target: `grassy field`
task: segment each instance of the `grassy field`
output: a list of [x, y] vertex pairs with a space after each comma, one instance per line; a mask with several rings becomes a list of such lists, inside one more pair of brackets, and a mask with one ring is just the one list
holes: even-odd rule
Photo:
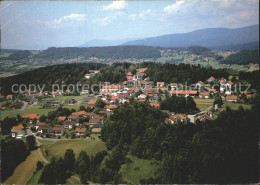
[[[35, 113], [40, 115], [48, 115], [49, 112], [54, 111], [58, 108], [49, 108], [45, 109], [41, 107], [43, 106], [37, 105], [35, 106], [31, 105], [26, 108], [26, 109], [22, 111], [18, 110], [9, 110], [1, 111], [1, 119], [4, 119], [6, 117], [16, 117], [17, 115], [18, 114], [23, 115], [21, 114], [26, 114]], [[74, 109], [79, 110], [79, 107], [82, 105], [64, 105], [63, 108]]]
[[64, 101], [68, 99], [74, 99], [78, 101], [83, 100], [84, 97], [87, 97], [87, 95], [82, 95], [78, 96], [60, 96], [48, 98], [44, 99], [44, 101], [48, 101], [52, 100], [57, 101]]
[[38, 182], [42, 173], [43, 169], [37, 171], [36, 172], [31, 178], [27, 184], [28, 185], [35, 185], [40, 184]]
[[55, 142], [53, 140], [49, 140], [39, 139], [37, 140], [42, 144], [51, 144]]
[[199, 108], [200, 111], [202, 111], [209, 107], [209, 106], [213, 105], [214, 99], [206, 99], [194, 98], [195, 103], [196, 103], [198, 108]]
[[12, 176], [11, 176], [2, 184], [27, 184], [27, 183], [31, 178], [33, 175], [33, 173], [36, 169], [36, 165], [38, 161], [41, 161], [41, 159], [37, 150], [33, 150], [30, 155], [26, 158], [26, 160], [16, 167], [16, 168]]
[[93, 156], [97, 153], [103, 150], [106, 150], [105, 143], [100, 140], [62, 140], [60, 141], [55, 142], [57, 143], [49, 144], [45, 144], [41, 146], [42, 152], [45, 155], [45, 150], [48, 150], [48, 156], [45, 156], [47, 159], [48, 160], [49, 160], [53, 157], [60, 158], [60, 157], [64, 157], [64, 155], [67, 149], [73, 149], [75, 156], [78, 157], [79, 153], [83, 150], [87, 152], [91, 157], [91, 155]]
[[234, 110], [239, 110], [237, 109], [241, 106], [245, 109], [251, 109], [251, 105], [250, 104], [236, 103], [228, 102], [224, 102], [223, 108], [224, 107], [230, 106], [229, 107]]
[[140, 180], [142, 179], [146, 179], [152, 177], [154, 177], [154, 174], [158, 166], [157, 164], [152, 164], [152, 161], [150, 160], [140, 159], [136, 157], [131, 155], [127, 155], [127, 158], [132, 159], [130, 160], [134, 163], [126, 164], [124, 164], [121, 166], [120, 173], [122, 173], [122, 179], [129, 184], [140, 184]]

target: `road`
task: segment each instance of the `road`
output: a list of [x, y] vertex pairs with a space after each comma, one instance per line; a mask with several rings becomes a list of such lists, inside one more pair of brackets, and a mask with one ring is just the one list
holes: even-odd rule
[[205, 110], [193, 115], [188, 115], [188, 119], [189, 118], [191, 123], [195, 123], [195, 116], [199, 114], [203, 114], [209, 110], [210, 110], [214, 107], [213, 106], [209, 106], [209, 107], [205, 109]]
[[21, 107], [20, 111], [26, 110], [24, 109], [28, 106], [28, 102], [23, 101], [23, 105], [24, 104], [22, 108]]

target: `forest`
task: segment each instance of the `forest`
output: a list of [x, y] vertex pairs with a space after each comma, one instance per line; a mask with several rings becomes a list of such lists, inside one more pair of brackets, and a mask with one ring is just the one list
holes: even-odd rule
[[259, 50], [243, 50], [239, 52], [234, 54], [229, 55], [228, 57], [220, 61], [221, 63], [226, 64], [244, 64], [255, 63], [259, 63]]
[[81, 57], [90, 58], [88, 57], [105, 58], [119, 59], [128, 58], [138, 58], [136, 59], [145, 58], [157, 58], [161, 56], [161, 55], [158, 49], [154, 47], [142, 46], [112, 46], [108, 47], [101, 47], [79, 48], [72, 47], [66, 48], [56, 48], [52, 47], [47, 49], [35, 56], [36, 58], [55, 59], [61, 59], [59, 58], [67, 59], [71, 59]]
[[[258, 162], [259, 151], [258, 150], [259, 117], [257, 116], [259, 111], [259, 102], [255, 99], [255, 104], [251, 110], [245, 110], [241, 107], [236, 111], [227, 107], [226, 111], [221, 113], [219, 117], [215, 120], [208, 121], [203, 123], [197, 122], [197, 124], [185, 123], [180, 122], [174, 125], [163, 123], [165, 117], [164, 113], [154, 109], [145, 104], [138, 102], [133, 102], [119, 107], [110, 118], [106, 119], [102, 132], [102, 139], [106, 142], [106, 146], [113, 151], [118, 147], [125, 148], [130, 153], [140, 158], [151, 159], [156, 159], [161, 161], [161, 168], [156, 172], [156, 178], [144, 179], [139, 183], [147, 183], [152, 184], [157, 183], [161, 184], [184, 183], [249, 183], [258, 182], [259, 175]], [[114, 183], [113, 178], [105, 183]], [[116, 180], [120, 174], [114, 174]]]
[[[4, 78], [0, 78], [1, 90], [1, 94], [7, 95], [12, 93], [11, 88], [13, 84], [24, 84], [28, 86], [30, 84], [36, 84], [41, 86], [45, 83], [45, 90], [52, 90], [52, 84], [59, 84], [61, 87], [62, 81], [65, 89], [67, 84], [76, 84], [79, 82], [86, 83], [90, 85], [94, 84], [98, 84], [101, 82], [119, 83], [126, 80], [126, 71], [131, 71], [135, 73], [139, 67], [148, 67], [146, 74], [154, 83], [161, 81], [168, 83], [174, 82], [183, 83], [187, 82], [188, 85], [196, 82], [200, 80], [204, 81], [211, 76], [218, 78], [223, 77], [227, 78], [229, 75], [228, 70], [224, 69], [210, 69], [204, 68], [200, 66], [192, 66], [185, 64], [176, 65], [174, 64], [159, 64], [151, 62], [147, 63], [143, 63], [140, 65], [136, 65], [128, 63], [115, 63], [110, 66], [103, 64], [96, 63], [78, 64], [69, 64], [55, 65], [37, 69], [13, 76]], [[84, 79], [84, 75], [90, 71], [88, 70], [100, 70], [100, 73], [96, 74], [95, 77], [88, 80]]]

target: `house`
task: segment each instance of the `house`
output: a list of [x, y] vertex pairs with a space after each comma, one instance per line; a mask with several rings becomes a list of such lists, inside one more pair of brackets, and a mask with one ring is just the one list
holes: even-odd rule
[[59, 116], [58, 119], [60, 121], [65, 121], [67, 117], [65, 116]]
[[75, 115], [71, 114], [72, 115], [69, 115], [67, 119], [69, 120], [67, 121], [73, 121], [77, 123], [78, 123], [80, 115], [79, 117], [79, 115]]
[[100, 110], [98, 114], [101, 116], [104, 116], [108, 114], [108, 112], [103, 110], [101, 110], [101, 112]]
[[159, 109], [160, 105], [160, 104], [152, 102], [151, 101], [150, 106], [151, 106], [155, 108]]
[[173, 90], [175, 91], [171, 91], [172, 96], [173, 95], [180, 96], [186, 96], [184, 97], [192, 96], [193, 97], [197, 95], [197, 91], [189, 90]]
[[85, 74], [85, 78], [88, 79], [90, 79], [91, 75], [92, 74]]
[[147, 68], [140, 68], [139, 71], [139, 73], [143, 73], [149, 69]]
[[199, 94], [199, 98], [203, 98], [207, 99], [210, 98], [210, 93], [208, 92], [200, 92]]
[[212, 76], [206, 81], [210, 82], [214, 82], [216, 79]]
[[6, 96], [6, 100], [12, 100], [13, 99], [13, 95], [10, 95], [10, 94]]
[[95, 107], [96, 101], [96, 99], [91, 99], [90, 101], [89, 99], [88, 106], [88, 107], [92, 107], [91, 108]]
[[216, 93], [217, 91], [217, 90], [212, 88], [208, 90], [210, 91], [208, 92], [212, 93]]
[[64, 128], [67, 129], [72, 129], [74, 124], [75, 126], [76, 124], [76, 122], [72, 121], [66, 120], [63, 125], [64, 125]]
[[42, 126], [47, 125], [46, 122], [37, 122], [35, 126], [36, 130], [40, 127], [38, 126]]
[[146, 99], [146, 95], [142, 94], [141, 93], [138, 97], [138, 99]]
[[51, 127], [46, 124], [47, 125], [40, 125], [37, 129], [37, 133], [45, 134], [49, 134], [51, 130]]
[[16, 125], [18, 126], [13, 126], [11, 131], [12, 137], [14, 137], [18, 139], [20, 139], [24, 137], [25, 137], [25, 128], [21, 125]]
[[29, 119], [30, 121], [31, 124], [33, 120], [36, 119], [38, 121], [40, 117], [38, 114], [23, 114], [22, 117], [22, 119]]
[[64, 134], [65, 133], [65, 129], [62, 127], [53, 127], [51, 130], [53, 134], [53, 135], [58, 136], [60, 136]]
[[133, 76], [131, 72], [128, 72], [126, 76]]
[[157, 82], [157, 88], [162, 88], [165, 84], [165, 82]]
[[197, 89], [202, 88], [200, 87], [204, 85], [204, 82], [200, 81], [198, 81], [195, 85], [195, 86]]
[[83, 90], [79, 93], [82, 95], [85, 95], [89, 93], [89, 91], [87, 90]]
[[107, 109], [105, 110], [109, 112], [114, 110], [117, 109], [118, 106], [114, 105], [107, 105], [103, 108]]
[[101, 93], [105, 91], [109, 91], [113, 93], [115, 93], [123, 89], [123, 86], [119, 85], [104, 85], [101, 90]]
[[236, 95], [228, 95], [230, 96], [226, 96], [226, 101], [231, 102], [237, 102], [238, 100], [238, 96]]
[[75, 131], [76, 135], [82, 137], [84, 137], [85, 133], [87, 130], [86, 128], [76, 128]]
[[202, 122], [204, 122], [208, 120], [210, 120], [211, 117], [207, 114], [205, 113], [201, 115], [198, 115], [196, 119], [197, 120], [198, 120]]
[[178, 83], [170, 83], [171, 90], [174, 91], [172, 90], [177, 90], [178, 89], [177, 84]]
[[90, 127], [101, 128], [103, 124], [103, 121], [104, 117], [102, 116], [96, 116], [96, 117], [89, 120], [89, 125]]

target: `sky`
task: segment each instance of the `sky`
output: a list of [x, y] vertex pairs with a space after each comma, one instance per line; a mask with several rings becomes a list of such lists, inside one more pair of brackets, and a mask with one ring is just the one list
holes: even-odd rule
[[184, 33], [205, 28], [237, 28], [257, 24], [259, 23], [259, 0], [219, 0], [179, 1], [82, 1], [1, 1], [1, 48], [10, 49], [24, 49], [37, 50], [46, 49], [49, 47], [72, 47], [79, 46], [93, 39], [113, 40], [117, 40], [133, 38], [144, 38], [175, 33]]

